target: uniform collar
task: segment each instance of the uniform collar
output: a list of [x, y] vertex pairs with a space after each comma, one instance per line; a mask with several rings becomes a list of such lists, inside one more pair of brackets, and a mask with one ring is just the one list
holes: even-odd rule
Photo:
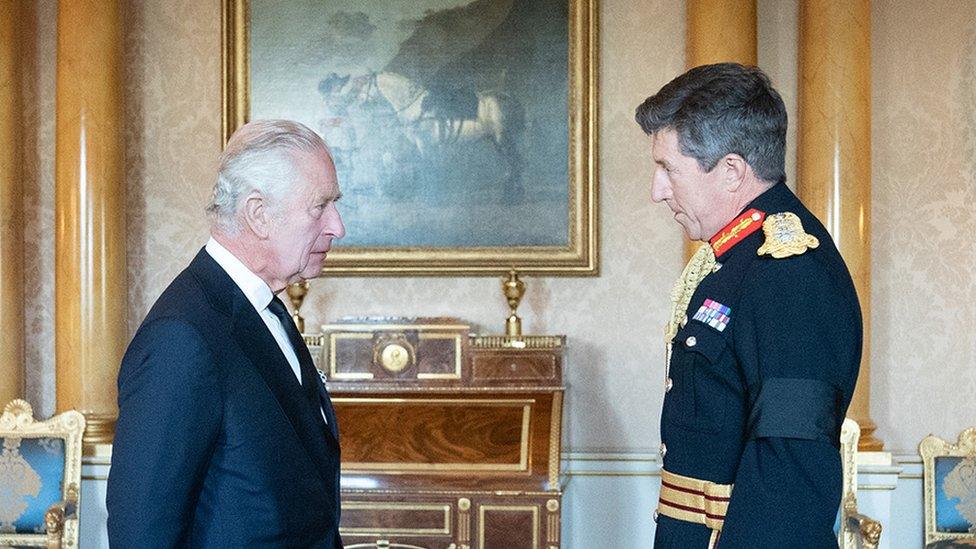
[[795, 201], [795, 196], [785, 183], [781, 182], [772, 186], [750, 202], [731, 222], [724, 227], [709, 240], [716, 258], [720, 257], [732, 250], [735, 246], [760, 229], [768, 212], [776, 212], [785, 210], [792, 197]]
[[764, 211], [759, 210], [755, 208], [749, 208], [740, 214], [709, 240], [716, 258], [722, 256], [737, 244], [756, 231], [761, 227], [766, 215]]

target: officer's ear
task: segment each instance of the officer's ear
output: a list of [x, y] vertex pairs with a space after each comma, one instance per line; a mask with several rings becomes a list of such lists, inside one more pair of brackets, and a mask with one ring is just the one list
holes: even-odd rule
[[245, 198], [241, 214], [245, 225], [261, 240], [267, 239], [270, 235], [271, 223], [271, 218], [267, 201], [261, 193], [257, 191], [253, 191]]
[[720, 160], [719, 164], [724, 171], [723, 177], [727, 191], [734, 192], [738, 190], [747, 179], [750, 168], [745, 159], [741, 156], [734, 153], [729, 153]]

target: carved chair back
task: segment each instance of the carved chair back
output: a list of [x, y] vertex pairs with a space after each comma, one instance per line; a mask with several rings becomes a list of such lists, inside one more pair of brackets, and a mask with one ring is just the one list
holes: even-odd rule
[[[976, 545], [976, 428], [968, 428], [960, 434], [956, 443], [951, 443], [931, 434], [921, 441], [919, 449], [923, 462], [924, 512], [925, 518], [925, 541], [928, 547], [948, 547], [961, 544]], [[949, 540], [959, 540], [957, 544]]]
[[858, 512], [856, 495], [858, 487], [857, 476], [857, 451], [860, 433], [860, 428], [856, 421], [846, 417], [842, 425], [841, 438], [842, 475], [843, 489], [842, 493], [838, 542], [842, 549], [876, 549], [880, 541], [881, 526], [879, 522]]
[[78, 513], [82, 444], [82, 437], [85, 427], [84, 415], [76, 411], [63, 412], [45, 421], [35, 421], [30, 403], [18, 399], [7, 404], [0, 419], [0, 547], [13, 546], [60, 548], [74, 548], [78, 542]]

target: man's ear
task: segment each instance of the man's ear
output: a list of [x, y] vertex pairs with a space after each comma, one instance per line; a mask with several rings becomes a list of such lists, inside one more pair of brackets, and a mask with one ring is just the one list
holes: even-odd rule
[[264, 197], [258, 191], [252, 191], [245, 199], [241, 213], [245, 225], [260, 239], [266, 239], [270, 236], [271, 220], [268, 205]]
[[730, 153], [723, 157], [719, 162], [724, 171], [724, 182], [728, 191], [735, 192], [740, 188], [747, 178], [750, 167], [743, 157], [734, 153]]

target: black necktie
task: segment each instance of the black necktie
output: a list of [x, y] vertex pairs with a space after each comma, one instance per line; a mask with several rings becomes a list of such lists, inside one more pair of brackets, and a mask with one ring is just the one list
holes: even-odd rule
[[316, 416], [321, 416], [322, 404], [318, 389], [317, 374], [304, 341], [282, 301], [275, 296], [267, 307], [279, 320], [287, 335], [299, 362], [303, 392], [306, 398], [312, 406]]

